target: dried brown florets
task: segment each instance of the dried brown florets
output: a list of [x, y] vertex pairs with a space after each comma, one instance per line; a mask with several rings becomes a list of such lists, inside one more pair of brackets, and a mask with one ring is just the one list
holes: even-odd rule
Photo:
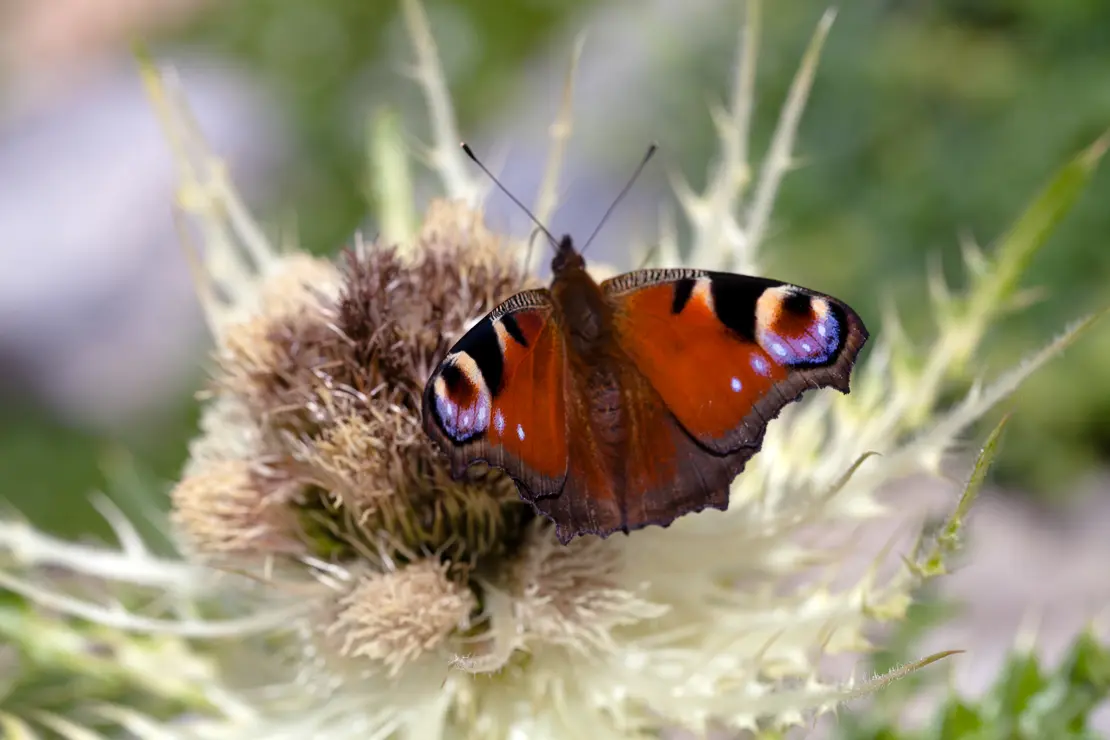
[[292, 252], [282, 257], [279, 269], [265, 279], [259, 287], [256, 311], [258, 315], [275, 316], [283, 315], [289, 316], [327, 304], [334, 300], [342, 283], [342, 273], [331, 260], [315, 257], [302, 252]]
[[330, 318], [344, 277], [334, 263], [302, 254], [293, 254], [280, 263], [278, 268], [260, 283], [253, 313], [225, 328], [217, 353], [219, 372], [214, 379], [215, 391], [226, 393], [241, 400], [264, 427], [281, 426], [280, 415], [287, 413], [300, 415], [304, 379], [299, 377], [305, 371], [325, 372], [327, 358], [312, 355], [314, 347], [325, 352], [336, 343], [329, 330]]
[[305, 551], [293, 502], [300, 487], [280, 474], [256, 467], [251, 462], [230, 460], [212, 463], [181, 480], [174, 491], [173, 522], [188, 544], [199, 553], [211, 557], [233, 556], [250, 559], [260, 559], [277, 554], [296, 555]]
[[[409, 250], [376, 243], [346, 251], [340, 270], [314, 260], [279, 271], [259, 288], [258, 313], [224, 330], [214, 393], [237, 399], [253, 419], [259, 448], [255, 455], [296, 483], [298, 512], [311, 554], [333, 556], [341, 552], [439, 553], [467, 569], [483, 556], [514, 547], [532, 511], [518, 500], [513, 482], [495, 472], [480, 480], [452, 481], [443, 458], [421, 429], [421, 398], [425, 380], [470, 322], [525, 285], [521, 268], [482, 224], [480, 214], [455, 203], [437, 202], [430, 207], [421, 232]], [[314, 275], [322, 282], [318, 290], [305, 281]], [[196, 509], [186, 500], [178, 508]]]

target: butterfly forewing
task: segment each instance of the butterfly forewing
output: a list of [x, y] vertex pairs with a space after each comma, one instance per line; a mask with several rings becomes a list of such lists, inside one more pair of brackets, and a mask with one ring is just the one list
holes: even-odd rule
[[453, 473], [460, 476], [469, 464], [481, 460], [503, 469], [527, 488], [527, 498], [556, 494], [562, 489], [567, 469], [567, 434], [564, 390], [566, 362], [563, 340], [552, 318], [553, 308], [548, 290], [535, 290], [516, 294], [481, 320], [455, 344], [429, 380], [424, 390], [423, 413], [425, 430], [450, 455]]
[[774, 280], [739, 275], [688, 270], [644, 270], [617, 276], [601, 285], [614, 304], [614, 325], [618, 344], [639, 372], [645, 377], [683, 428], [711, 453], [722, 454], [760, 445], [767, 423], [807, 388], [834, 387], [847, 392], [850, 367], [868, 335], [861, 321], [852, 309], [828, 296]]

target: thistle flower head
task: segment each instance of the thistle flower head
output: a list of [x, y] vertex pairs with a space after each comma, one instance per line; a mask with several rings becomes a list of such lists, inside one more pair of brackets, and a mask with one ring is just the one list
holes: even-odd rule
[[[0, 534], [21, 577], [0, 569], [1, 585], [67, 615], [172, 642], [215, 669], [192, 673], [199, 696], [177, 692], [180, 711], [169, 724], [134, 703], [112, 705], [110, 720], [139, 736], [216, 738], [393, 737], [627, 737], [656, 733], [664, 727], [779, 730], [907, 673], [915, 665], [866, 682], [825, 679], [816, 670], [822, 655], [867, 648], [866, 626], [903, 616], [915, 587], [942, 571], [981, 473], [941, 533], [922, 539], [892, 576], [873, 569], [834, 588], [846, 543], [808, 544], [800, 535], [809, 528], [842, 533], [884, 511], [879, 489], [904, 475], [932, 471], [963, 430], [1070, 340], [1074, 330], [1027, 362], [942, 411], [938, 398], [954, 366], [970, 361], [985, 330], [1013, 296], [1015, 270], [1043, 241], [1046, 224], [1065, 210], [1102, 153], [1094, 147], [1065, 168], [1025, 221], [988, 258], [980, 255], [968, 294], [934, 291], [942, 330], [914, 364], [895, 330], [880, 338], [846, 398], [829, 393], [790, 408], [769, 427], [762, 450], [732, 487], [730, 508], [684, 517], [667, 529], [651, 528], [603, 540], [587, 536], [560, 546], [549, 523], [520, 501], [512, 482], [492, 468], [456, 481], [421, 427], [421, 396], [426, 378], [472, 321], [536, 279], [520, 267], [525, 245], [487, 230], [476, 199], [482, 192], [455, 148], [455, 126], [425, 17], [415, 0], [403, 3], [436, 136], [430, 159], [445, 191], [411, 228], [407, 159], [392, 156], [376, 187], [399, 211], [381, 214], [389, 233], [369, 243], [358, 240], [335, 261], [275, 250], [246, 212], [218, 162], [209, 155], [175, 88], [148, 66], [144, 72], [179, 159], [181, 215], [205, 237], [190, 252], [216, 346], [198, 437], [172, 497], [172, 522], [187, 563], [161, 561], [140, 547], [125, 522], [114, 519], [126, 548], [81, 556], [14, 524]], [[823, 20], [803, 62], [749, 201], [746, 146], [758, 5], [744, 26], [734, 101], [716, 114], [722, 151], [704, 194], [676, 181], [676, 192], [691, 224], [697, 265], [758, 271], [758, 249], [831, 15]], [[41, 564], [63, 565], [108, 586], [121, 609], [34, 580]], [[660, 259], [678, 265], [678, 245], [664, 236]], [[558, 184], [549, 176], [540, 200], [547, 203]], [[554, 129], [553, 151], [562, 148], [565, 126]], [[226, 636], [238, 639], [234, 656], [219, 645]]]

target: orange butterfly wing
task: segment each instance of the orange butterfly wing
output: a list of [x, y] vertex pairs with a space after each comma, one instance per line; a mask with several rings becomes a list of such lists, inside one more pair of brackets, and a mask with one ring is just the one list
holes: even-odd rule
[[808, 388], [833, 387], [847, 393], [851, 366], [868, 336], [861, 319], [851, 308], [832, 297], [770, 279], [692, 270], [642, 270], [612, 278], [601, 285], [614, 304], [614, 322], [618, 344], [684, 429], [707, 451], [720, 455], [760, 446], [768, 422]]
[[[692, 270], [646, 270], [615, 277], [600, 286], [611, 307], [615, 355], [614, 389], [588, 386], [570, 395], [596, 407], [593, 414], [574, 419], [567, 479], [562, 493], [532, 501], [538, 511], [553, 520], [561, 543], [588, 532], [603, 536], [653, 525], [666, 526], [683, 515], [708, 508], [727, 509], [730, 483], [759, 449], [769, 421], [807, 388], [834, 387], [847, 393], [850, 368], [868, 336], [862, 322], [851, 308], [831, 297], [774, 280]], [[619, 458], [597, 454], [594, 449], [611, 435], [618, 440]], [[606, 422], [610, 413], [595, 414], [597, 408], [618, 409], [616, 426]]]
[[567, 471], [568, 452], [565, 401], [566, 354], [561, 334], [552, 319], [553, 308], [548, 290], [531, 290], [513, 296], [484, 317], [457, 342], [426, 383], [423, 400], [423, 428], [449, 455], [454, 476], [460, 476], [472, 462], [483, 461], [502, 469], [527, 488], [526, 498], [554, 495], [562, 490]]

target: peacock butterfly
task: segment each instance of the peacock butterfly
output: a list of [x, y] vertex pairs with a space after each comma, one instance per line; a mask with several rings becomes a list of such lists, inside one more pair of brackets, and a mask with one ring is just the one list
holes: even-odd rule
[[[809, 389], [831, 387], [848, 394], [851, 368], [869, 335], [860, 317], [848, 305], [830, 296], [772, 279], [694, 269], [640, 269], [597, 283], [585, 270], [585, 262], [568, 235], [557, 241], [540, 225], [555, 246], [551, 288], [519, 292], [500, 304], [459, 339], [427, 381], [423, 396], [423, 428], [449, 456], [453, 476], [461, 477], [472, 463], [483, 461], [506, 472], [516, 481], [521, 498], [555, 523], [556, 536], [564, 545], [578, 535], [627, 532], [653, 524], [667, 526], [680, 516], [707, 508], [727, 509], [730, 483], [760, 449], [768, 422]], [[485, 170], [466, 145], [462, 148]]]

